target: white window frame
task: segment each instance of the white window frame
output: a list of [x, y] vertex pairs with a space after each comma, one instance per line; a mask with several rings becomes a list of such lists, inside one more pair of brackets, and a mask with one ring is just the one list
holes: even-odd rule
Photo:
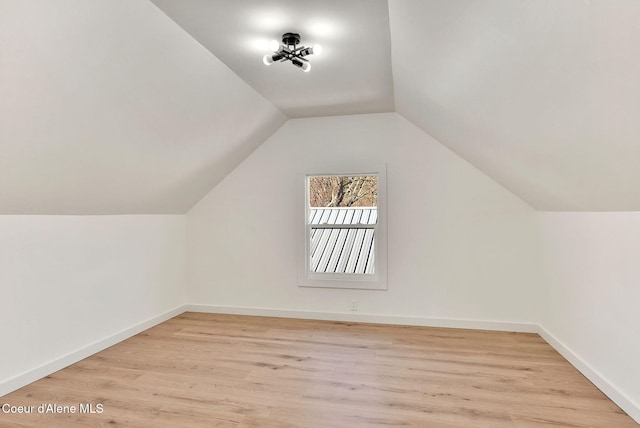
[[[386, 203], [386, 165], [378, 165], [377, 167], [347, 171], [332, 169], [306, 174], [300, 180], [303, 184], [304, 189], [301, 193], [304, 197], [301, 214], [302, 220], [301, 235], [299, 241], [301, 245], [299, 260], [299, 273], [298, 284], [302, 287], [336, 288], [382, 290], [387, 290], [387, 226]], [[314, 176], [376, 176], [378, 193], [377, 200], [377, 223], [372, 225], [309, 225], [310, 209], [309, 205], [308, 182], [309, 178]], [[375, 238], [374, 255], [375, 259], [374, 273], [370, 274], [346, 273], [320, 273], [311, 271], [310, 266], [311, 228], [373, 228]]]

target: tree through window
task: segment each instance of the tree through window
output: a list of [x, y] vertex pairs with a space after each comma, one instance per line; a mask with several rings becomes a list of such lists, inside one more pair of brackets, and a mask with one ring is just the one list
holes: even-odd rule
[[376, 176], [311, 176], [309, 179], [309, 203], [310, 207], [377, 207], [377, 199], [378, 193]]

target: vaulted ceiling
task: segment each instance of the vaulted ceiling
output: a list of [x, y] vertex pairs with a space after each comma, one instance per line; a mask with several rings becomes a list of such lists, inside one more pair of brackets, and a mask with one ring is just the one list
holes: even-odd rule
[[[397, 111], [534, 207], [543, 210], [640, 210], [640, 3], [636, 0], [311, 0], [224, 0], [0, 0], [0, 214], [184, 213], [289, 118]], [[304, 73], [288, 64], [261, 65], [267, 42], [290, 30], [301, 33], [303, 44], [322, 43], [324, 54], [311, 58], [312, 72]]]
[[286, 121], [286, 116], [147, 0], [0, 0], [0, 197], [0, 214], [108, 214], [131, 213], [184, 213], [272, 133]]
[[640, 6], [640, 2], [632, 0], [453, 0], [391, 0], [390, 12], [396, 107], [400, 113], [536, 208], [542, 210], [640, 210]]

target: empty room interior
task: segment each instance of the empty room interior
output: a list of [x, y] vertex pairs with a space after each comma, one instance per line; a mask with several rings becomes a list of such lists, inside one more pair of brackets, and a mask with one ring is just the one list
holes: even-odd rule
[[375, 427], [638, 427], [640, 418], [640, 4], [637, 0], [0, 0], [0, 427], [66, 427], [79, 426], [280, 428]]

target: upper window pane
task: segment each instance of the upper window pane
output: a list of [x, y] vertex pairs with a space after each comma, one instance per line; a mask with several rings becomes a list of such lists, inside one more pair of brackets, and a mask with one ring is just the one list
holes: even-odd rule
[[378, 189], [376, 176], [310, 176], [308, 185], [309, 207], [377, 207], [378, 203]]

